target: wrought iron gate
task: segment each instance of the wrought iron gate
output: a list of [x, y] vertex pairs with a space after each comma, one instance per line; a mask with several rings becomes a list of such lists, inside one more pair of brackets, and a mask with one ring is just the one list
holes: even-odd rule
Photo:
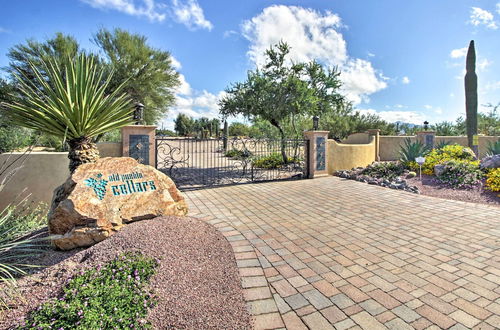
[[[199, 188], [209, 186], [264, 181], [308, 178], [307, 160], [309, 140], [284, 140], [232, 138], [228, 139], [221, 138], [214, 139], [178, 138], [156, 136], [156, 168], [172, 178], [178, 187], [185, 189]], [[287, 162], [283, 162], [283, 151], [286, 156]]]

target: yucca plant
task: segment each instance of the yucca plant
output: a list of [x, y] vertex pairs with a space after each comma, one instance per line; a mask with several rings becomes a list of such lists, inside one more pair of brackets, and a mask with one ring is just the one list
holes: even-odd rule
[[106, 70], [98, 64], [92, 56], [82, 54], [74, 59], [69, 59], [61, 65], [53, 59], [45, 60], [40, 68], [29, 62], [34, 75], [33, 80], [22, 79], [23, 72], [18, 71], [14, 73], [16, 82], [19, 86], [21, 98], [13, 103], [4, 104], [7, 114], [14, 124], [50, 134], [61, 138], [67, 141], [70, 149], [68, 156], [70, 160], [69, 168], [72, 173], [80, 165], [84, 163], [95, 162], [99, 157], [98, 149], [92, 138], [102, 133], [133, 123], [132, 116], [133, 107], [129, 98], [122, 93], [123, 83], [110, 94], [106, 96], [105, 92], [112, 78], [112, 74], [105, 75]]
[[444, 140], [439, 142], [435, 145], [435, 149], [442, 149], [444, 147], [452, 144], [451, 141], [444, 141]]
[[415, 158], [421, 156], [425, 156], [430, 150], [430, 148], [419, 141], [412, 142], [410, 138], [405, 138], [404, 144], [401, 148], [399, 152], [400, 157], [400, 161], [404, 164], [408, 164], [412, 162], [415, 162]]
[[500, 139], [495, 142], [488, 142], [487, 152], [486, 155], [488, 156], [499, 155], [500, 153]]

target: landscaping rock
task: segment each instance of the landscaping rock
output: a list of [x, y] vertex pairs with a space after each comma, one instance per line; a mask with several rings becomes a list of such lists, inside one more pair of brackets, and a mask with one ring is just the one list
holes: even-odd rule
[[500, 168], [500, 154], [496, 155], [494, 155], [483, 158], [480, 163], [480, 167], [483, 169], [498, 168]]
[[406, 174], [406, 178], [409, 179], [415, 177], [416, 177], [417, 173], [413, 171], [411, 171]]
[[187, 204], [172, 180], [167, 176], [153, 167], [141, 164], [134, 159], [125, 157], [115, 158], [100, 158], [96, 163], [89, 163], [79, 166], [66, 182], [55, 190], [48, 218], [50, 234], [54, 235], [53, 242], [57, 248], [64, 250], [89, 246], [103, 240], [122, 228], [125, 224], [135, 221], [154, 218], [159, 216], [168, 215], [182, 216], [187, 214]]
[[434, 173], [436, 177], [438, 177], [443, 173], [445, 166], [441, 164], [439, 164], [434, 166]]

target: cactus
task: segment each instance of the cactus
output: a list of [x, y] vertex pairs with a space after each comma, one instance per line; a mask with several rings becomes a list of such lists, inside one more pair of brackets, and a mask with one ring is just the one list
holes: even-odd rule
[[464, 80], [465, 88], [466, 114], [466, 124], [467, 130], [468, 146], [473, 150], [477, 157], [479, 156], [479, 152], [477, 142], [473, 140], [477, 133], [477, 111], [478, 107], [477, 84], [477, 76], [475, 72], [475, 66], [476, 58], [474, 45], [474, 41], [471, 39], [469, 46], [466, 59], [466, 72]]

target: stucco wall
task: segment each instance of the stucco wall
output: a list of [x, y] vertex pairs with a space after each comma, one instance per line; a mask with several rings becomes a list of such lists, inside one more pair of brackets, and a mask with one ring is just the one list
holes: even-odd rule
[[[29, 195], [29, 200], [36, 202], [43, 202], [48, 204], [51, 202], [54, 189], [66, 181], [69, 175], [68, 167], [69, 163], [67, 152], [34, 152], [20, 159], [21, 153], [10, 153], [0, 154], [0, 165], [17, 160], [10, 168], [11, 169], [21, 165], [23, 158], [25, 158], [22, 168], [17, 171], [0, 193], [0, 210], [10, 203], [18, 201]], [[97, 144], [101, 157], [120, 157], [122, 153], [121, 143], [99, 143]]]
[[29, 200], [37, 202], [44, 202], [48, 204], [51, 202], [53, 190], [64, 182], [69, 175], [68, 165], [69, 163], [66, 152], [34, 152], [21, 158], [22, 153], [0, 154], [0, 164], [4, 164], [4, 162], [11, 163], [15, 158], [17, 160], [10, 169], [20, 166], [24, 157], [25, 160], [21, 167], [3, 189], [0, 193], [0, 210], [10, 203], [19, 201], [23, 198], [29, 195]]
[[[408, 137], [404, 136], [380, 136], [380, 147], [379, 152], [381, 161], [399, 160], [399, 151], [404, 144], [404, 140]], [[459, 144], [467, 147], [467, 137], [463, 136], [436, 136], [435, 141], [436, 145], [442, 141], [447, 141], [453, 144]], [[496, 136], [479, 136], [479, 148], [480, 158], [484, 157], [487, 150], [488, 142], [493, 142], [497, 141], [500, 137]], [[412, 142], [416, 141], [416, 136], [409, 137]]]
[[348, 144], [338, 143], [333, 140], [328, 140], [327, 160], [328, 166], [328, 174], [332, 175], [335, 171], [342, 170], [348, 170], [354, 167], [366, 166], [375, 161], [375, 140], [372, 136], [370, 144]]
[[342, 143], [347, 144], [366, 144], [370, 142], [370, 137], [368, 133], [356, 133], [349, 135], [346, 139], [342, 140]]
[[96, 144], [99, 150], [100, 156], [101, 157], [121, 157], [122, 155], [122, 143], [120, 142], [114, 143], [116, 142], [104, 142]]

